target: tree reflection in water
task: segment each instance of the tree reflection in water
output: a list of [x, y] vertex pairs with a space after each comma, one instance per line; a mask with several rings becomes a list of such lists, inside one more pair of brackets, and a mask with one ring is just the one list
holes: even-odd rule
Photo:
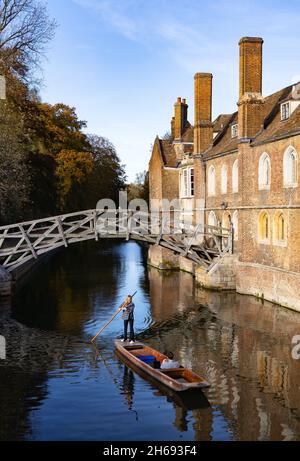
[[[166, 273], [146, 266], [146, 251], [134, 243], [104, 243], [73, 246], [57, 254], [29, 277], [13, 299], [13, 305], [2, 303], [0, 307], [0, 332], [7, 340], [7, 361], [0, 360], [0, 440], [43, 440], [70, 439], [75, 433], [78, 440], [112, 440], [113, 436], [122, 440], [156, 440], [181, 438], [185, 440], [300, 440], [299, 362], [291, 358], [291, 341], [293, 336], [300, 333], [300, 314], [252, 298], [231, 293], [215, 293], [202, 290], [196, 286], [191, 274], [180, 272]], [[195, 403], [194, 396], [187, 404], [187, 395], [170, 395], [156, 385], [142, 379], [115, 357], [112, 338], [118, 337], [122, 331], [122, 321], [117, 319], [99, 337], [97, 350], [86, 343], [111, 316], [126, 294], [138, 289], [136, 300], [136, 329], [139, 338], [158, 350], [172, 350], [183, 365], [206, 377], [212, 386], [205, 392], [206, 402]], [[128, 426], [128, 410], [136, 416]]]

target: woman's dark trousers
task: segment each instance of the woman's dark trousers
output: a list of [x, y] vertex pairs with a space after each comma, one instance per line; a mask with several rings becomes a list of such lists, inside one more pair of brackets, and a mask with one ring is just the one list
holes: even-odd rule
[[128, 323], [129, 324], [130, 330], [130, 341], [134, 341], [134, 327], [133, 329], [134, 323], [134, 319], [127, 319], [129, 320], [124, 320], [124, 340], [128, 340], [127, 339]]

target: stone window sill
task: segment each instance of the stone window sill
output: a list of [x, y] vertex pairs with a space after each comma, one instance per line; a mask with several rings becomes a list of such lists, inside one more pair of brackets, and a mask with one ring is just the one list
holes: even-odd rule
[[289, 184], [284, 184], [284, 188], [294, 188], [298, 187], [298, 183], [293, 183]]
[[278, 240], [273, 242], [274, 244], [274, 246], [285, 247], [287, 247], [287, 241], [282, 241]]
[[259, 190], [261, 191], [265, 191], [265, 190], [269, 191], [270, 189], [270, 185], [259, 185]]

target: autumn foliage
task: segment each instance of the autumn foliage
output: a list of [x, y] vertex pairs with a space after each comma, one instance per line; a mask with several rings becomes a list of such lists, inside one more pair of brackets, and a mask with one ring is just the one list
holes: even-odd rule
[[[61, 103], [52, 105], [41, 101], [32, 73], [40, 59], [40, 55], [49, 39], [54, 35], [55, 23], [49, 19], [43, 6], [38, 0], [8, 0], [4, 2], [0, 1], [0, 74], [6, 78], [6, 100], [0, 100], [0, 224], [47, 216], [55, 213], [68, 212], [95, 207], [98, 200], [102, 198], [116, 199], [119, 189], [125, 186], [125, 171], [112, 143], [102, 136], [85, 134], [86, 122], [79, 119], [74, 108]], [[22, 20], [22, 28], [18, 29]]]

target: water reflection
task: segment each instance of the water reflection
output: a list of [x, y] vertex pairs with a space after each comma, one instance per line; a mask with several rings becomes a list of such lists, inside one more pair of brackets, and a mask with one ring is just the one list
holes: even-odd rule
[[[300, 440], [300, 403], [299, 394], [300, 362], [291, 358], [291, 341], [293, 336], [300, 333], [300, 315], [254, 298], [230, 293], [216, 293], [204, 291], [196, 287], [190, 274], [179, 272], [167, 273], [146, 267], [146, 251], [134, 243], [88, 243], [60, 252], [30, 277], [13, 300], [13, 304], [0, 304], [0, 333], [7, 338], [7, 361], [0, 361], [0, 440], [7, 440], [225, 440]], [[212, 385], [205, 393], [173, 394], [141, 378], [115, 356], [112, 339], [122, 333], [122, 320], [117, 318], [99, 337], [97, 344], [91, 347], [87, 342], [111, 316], [126, 294], [138, 290], [136, 297], [136, 326], [138, 337], [156, 349], [173, 351], [182, 364], [205, 376]]]
[[[229, 425], [235, 439], [248, 440], [299, 440], [300, 430], [300, 408], [299, 392], [300, 364], [291, 358], [291, 338], [300, 331], [300, 316], [296, 313], [250, 297], [240, 296], [233, 293], [214, 293], [194, 288], [195, 304], [180, 320], [168, 330], [163, 322], [159, 341], [173, 350], [177, 350], [183, 364], [191, 367], [196, 371], [205, 373], [212, 385], [207, 394], [211, 403], [218, 406]], [[164, 310], [164, 318], [181, 309], [186, 293], [181, 293], [181, 286], [187, 283], [184, 279], [187, 275], [179, 274], [172, 277], [173, 288], [167, 290], [166, 301], [161, 299]], [[164, 294], [171, 282], [160, 273], [155, 273], [150, 289], [151, 297], [157, 299], [157, 279]], [[182, 340], [178, 344], [178, 337], [181, 330]]]

